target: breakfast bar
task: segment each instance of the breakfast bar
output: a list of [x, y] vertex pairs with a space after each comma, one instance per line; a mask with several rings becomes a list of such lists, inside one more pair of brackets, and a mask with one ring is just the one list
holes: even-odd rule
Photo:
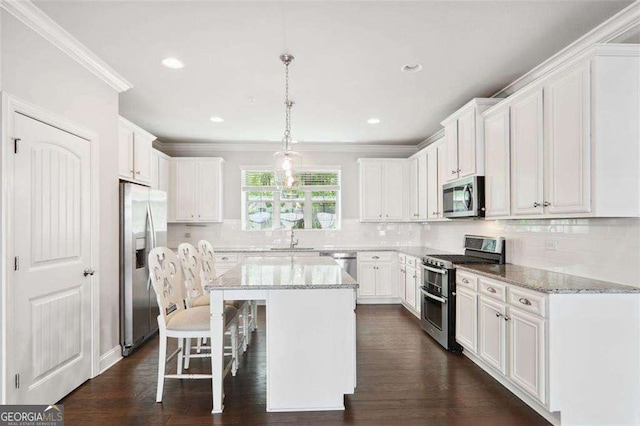
[[213, 406], [212, 413], [222, 413], [224, 406], [223, 378], [224, 306], [225, 300], [260, 300], [266, 302], [267, 395], [267, 412], [344, 410], [344, 395], [353, 393], [356, 386], [356, 327], [355, 310], [357, 282], [332, 259], [324, 257], [287, 257], [249, 257], [204, 288], [210, 292]]

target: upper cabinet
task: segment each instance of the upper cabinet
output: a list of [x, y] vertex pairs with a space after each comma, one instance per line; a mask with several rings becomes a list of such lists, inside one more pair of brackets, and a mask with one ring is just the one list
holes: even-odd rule
[[427, 220], [427, 152], [424, 150], [409, 159], [408, 168], [409, 166], [409, 180], [408, 184], [409, 192], [409, 199], [408, 203], [409, 207], [407, 218], [410, 221], [422, 221]]
[[484, 175], [484, 127], [481, 112], [501, 101], [501, 99], [489, 98], [491, 99], [475, 98], [450, 116], [441, 123], [444, 127], [445, 134], [444, 138], [445, 154], [446, 158], [444, 162], [446, 169], [441, 172], [445, 183], [453, 181], [460, 178], [475, 175]]
[[406, 159], [359, 159], [360, 217], [360, 221], [404, 221], [406, 206], [406, 195], [404, 189]]
[[170, 157], [163, 153], [155, 149], [152, 150], [151, 171], [151, 188], [162, 190], [167, 192], [169, 189], [169, 167]]
[[119, 117], [119, 141], [118, 145], [119, 153], [119, 172], [120, 178], [150, 186], [152, 182], [152, 144], [156, 137], [122, 117]]
[[[589, 55], [566, 65], [524, 88], [484, 113], [486, 154], [485, 159], [487, 217], [638, 217], [640, 205], [639, 146], [640, 113], [638, 99], [640, 95], [638, 75], [640, 53], [635, 45], [596, 45]], [[511, 179], [505, 179], [508, 169]]]
[[169, 197], [169, 222], [222, 222], [223, 218], [223, 191], [223, 158], [172, 158], [170, 162]]

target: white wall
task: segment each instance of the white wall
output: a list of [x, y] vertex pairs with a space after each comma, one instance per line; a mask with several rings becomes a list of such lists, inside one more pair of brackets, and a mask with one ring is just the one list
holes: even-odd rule
[[[453, 252], [462, 252], [463, 234], [471, 234], [495, 236], [504, 236], [507, 241], [507, 262], [527, 266], [640, 287], [640, 218], [620, 218], [616, 219], [580, 219], [475, 221], [463, 220], [422, 225], [421, 240], [423, 245]], [[546, 242], [557, 243], [557, 250], [551, 250], [546, 248]]]
[[116, 91], [6, 12], [1, 11], [1, 86], [3, 91], [60, 115], [98, 133], [100, 141], [100, 264], [95, 266], [100, 280], [101, 320], [100, 353], [104, 354], [119, 343], [119, 251], [118, 170], [117, 134], [118, 96]]

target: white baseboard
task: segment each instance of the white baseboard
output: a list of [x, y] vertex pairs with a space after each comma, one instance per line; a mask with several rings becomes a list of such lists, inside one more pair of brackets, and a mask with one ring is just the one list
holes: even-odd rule
[[110, 368], [122, 359], [122, 350], [120, 345], [118, 345], [113, 348], [104, 354], [100, 356], [99, 365], [101, 375], [103, 373]]
[[400, 304], [401, 302], [400, 298], [396, 297], [387, 297], [379, 296], [381, 297], [371, 296], [364, 297], [357, 297], [357, 304]]

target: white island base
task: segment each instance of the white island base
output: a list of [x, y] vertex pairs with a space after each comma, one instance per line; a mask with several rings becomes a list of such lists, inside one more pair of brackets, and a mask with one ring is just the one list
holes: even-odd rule
[[[266, 304], [266, 377], [267, 381], [266, 400], [267, 412], [344, 410], [344, 394], [354, 394], [356, 383], [356, 356], [355, 281], [349, 277], [351, 286], [338, 284], [333, 287], [308, 285], [304, 288], [280, 288], [276, 285], [266, 289], [262, 286], [247, 286], [241, 289], [225, 288], [224, 279], [219, 288], [211, 286], [211, 307], [213, 394], [213, 413], [221, 413], [223, 409], [223, 313], [225, 300], [264, 300]], [[341, 276], [342, 272], [339, 268], [336, 275]]]

